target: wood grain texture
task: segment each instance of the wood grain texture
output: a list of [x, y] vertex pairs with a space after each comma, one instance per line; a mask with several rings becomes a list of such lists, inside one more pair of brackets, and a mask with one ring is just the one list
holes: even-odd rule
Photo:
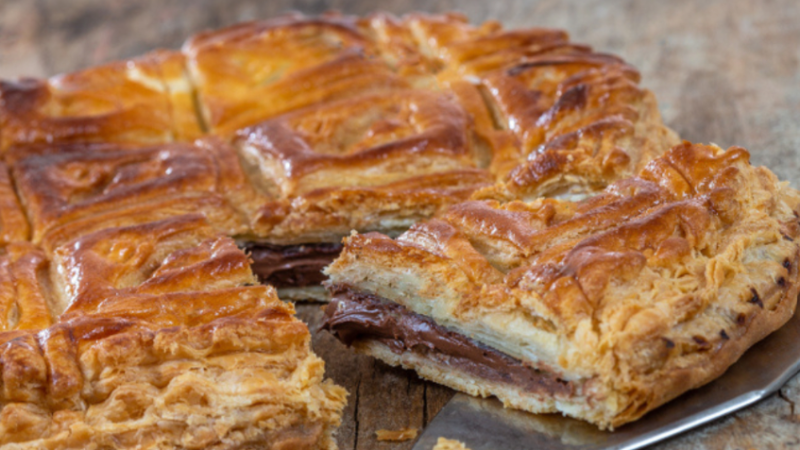
[[[36, 0], [3, 0], [0, 4], [0, 77], [45, 76], [140, 54], [157, 47], [178, 48], [191, 33], [244, 20], [267, 17], [292, 9], [314, 14], [331, 8], [361, 15], [377, 9], [401, 14], [413, 10], [438, 11], [459, 10], [476, 22], [492, 18], [502, 21], [507, 27], [542, 26], [568, 29], [575, 41], [592, 44], [597, 49], [621, 55], [642, 71], [644, 85], [656, 93], [666, 122], [688, 140], [748, 147], [755, 163], [768, 166], [782, 178], [800, 188], [800, 2], [730, 0], [705, 1], [499, 0], [381, 0], [276, 0], [265, 2], [238, 0]], [[379, 429], [422, 428], [452, 396], [452, 391], [420, 380], [412, 373], [390, 367], [353, 353], [324, 333], [314, 333], [314, 349], [326, 359], [329, 376], [352, 392], [338, 439], [341, 449], [409, 449], [413, 443], [377, 442], [374, 433]], [[778, 394], [745, 411], [660, 445], [658, 449], [767, 449], [800, 448], [800, 377], [794, 378]], [[320, 305], [300, 305], [299, 314], [314, 330], [321, 315]]]

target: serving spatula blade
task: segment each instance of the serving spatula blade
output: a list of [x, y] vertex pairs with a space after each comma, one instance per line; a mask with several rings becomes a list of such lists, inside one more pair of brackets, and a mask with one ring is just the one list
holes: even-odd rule
[[638, 449], [690, 430], [753, 404], [773, 394], [800, 370], [800, 311], [786, 325], [749, 349], [723, 376], [700, 388], [687, 393], [648, 414], [638, 421], [623, 426], [613, 432], [604, 432], [587, 423], [555, 414], [537, 415], [506, 409], [495, 399], [481, 399], [457, 393], [430, 423], [412, 450], [429, 450], [434, 447], [439, 437], [459, 440], [472, 450], [538, 449], [543, 450], [580, 450], [603, 449], [628, 450]]

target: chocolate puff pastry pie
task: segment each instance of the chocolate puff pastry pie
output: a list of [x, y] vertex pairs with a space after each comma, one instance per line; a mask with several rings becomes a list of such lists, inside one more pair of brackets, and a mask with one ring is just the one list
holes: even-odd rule
[[764, 169], [750, 167], [746, 151], [684, 144], [661, 121], [653, 94], [639, 86], [639, 72], [620, 59], [571, 42], [563, 31], [543, 29], [504, 30], [494, 21], [474, 27], [459, 15], [289, 15], [196, 34], [178, 51], [164, 50], [58, 77], [0, 82], [0, 444], [12, 448], [208, 448], [329, 449], [345, 403], [345, 390], [323, 379], [324, 363], [310, 349], [310, 333], [284, 299], [325, 297], [323, 268], [345, 251], [326, 271], [334, 301], [327, 309], [325, 326], [343, 341], [390, 363], [414, 368], [423, 376], [473, 394], [498, 396], [511, 406], [532, 411], [561, 411], [608, 428], [633, 420], [665, 401], [718, 375], [749, 346], [788, 319], [797, 297], [797, 194]]
[[750, 166], [747, 151], [684, 143], [648, 164], [636, 177], [619, 180], [594, 197], [578, 202], [542, 198], [531, 202], [483, 200], [459, 203], [437, 218], [416, 225], [395, 240], [377, 232], [350, 236], [341, 255], [327, 270], [333, 297], [323, 325], [346, 344], [388, 363], [416, 370], [420, 376], [474, 395], [497, 396], [506, 406], [534, 412], [560, 412], [610, 429], [634, 420], [657, 406], [720, 375], [750, 346], [785, 323], [793, 315], [798, 295], [800, 193], [779, 182], [767, 168]]

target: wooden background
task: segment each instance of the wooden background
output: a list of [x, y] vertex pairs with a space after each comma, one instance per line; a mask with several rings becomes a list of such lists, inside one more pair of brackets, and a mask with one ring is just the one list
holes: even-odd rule
[[[156, 0], [150, 1], [94, 0], [0, 0], [0, 77], [45, 76], [136, 55], [157, 47], [178, 48], [191, 33], [244, 20], [269, 17], [291, 9], [312, 13], [333, 9], [359, 14], [382, 9], [399, 14], [413, 10], [465, 12], [474, 22], [497, 18], [509, 27], [544, 26], [568, 29], [574, 40], [622, 56], [642, 71], [644, 85], [656, 92], [665, 121], [686, 140], [743, 146], [751, 151], [754, 164], [766, 165], [797, 188], [800, 181], [800, 1], [603, 1], [599, 0], [539, 1], [475, 0], [471, 1], [369, 0], [333, 1]], [[413, 373], [393, 368], [353, 354], [328, 336], [314, 332], [321, 314], [320, 305], [301, 305], [297, 309], [313, 330], [315, 350], [327, 360], [327, 374], [351, 393], [338, 439], [341, 449], [409, 449], [413, 443], [380, 443], [375, 440], [376, 429], [423, 428], [449, 399], [453, 391], [418, 379]], [[661, 445], [662, 449], [698, 448], [703, 449], [800, 448], [800, 377], [796, 377], [775, 396], [747, 410]]]

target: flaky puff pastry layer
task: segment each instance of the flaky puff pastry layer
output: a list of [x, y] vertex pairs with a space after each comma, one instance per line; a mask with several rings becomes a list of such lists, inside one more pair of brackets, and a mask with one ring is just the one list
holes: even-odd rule
[[[24, 314], [16, 324], [0, 334], [0, 443], [10, 448], [239, 448], [248, 447], [323, 449], [335, 448], [332, 436], [345, 401], [345, 390], [323, 380], [324, 362], [311, 352], [308, 328], [294, 317], [294, 307], [278, 299], [273, 288], [256, 285], [246, 257], [229, 237], [220, 236], [201, 214], [190, 214], [157, 221], [107, 228], [77, 237], [54, 249], [50, 265], [22, 259], [13, 252], [12, 273], [21, 280], [41, 265], [39, 272], [50, 273], [50, 280], [39, 278], [28, 284], [53, 287], [44, 309], [45, 322], [23, 327]], [[5, 286], [5, 272], [0, 271], [0, 287]]]
[[191, 83], [185, 72], [184, 56], [179, 52], [160, 50], [126, 61], [115, 62], [73, 73], [61, 75], [45, 80], [27, 78], [16, 81], [0, 81], [0, 150], [4, 151], [12, 145], [45, 142], [129, 142], [151, 143], [192, 140], [202, 133], [201, 125], [196, 116]]
[[59, 323], [39, 332], [16, 337], [2, 346], [3, 393], [0, 414], [0, 442], [10, 448], [86, 448], [93, 445], [104, 448], [240, 448], [247, 445], [268, 448], [334, 449], [331, 435], [338, 422], [345, 395], [342, 389], [322, 379], [325, 364], [309, 350], [309, 335], [306, 326], [292, 317], [292, 308], [279, 301], [270, 288], [252, 288], [246, 292], [225, 294], [251, 300], [252, 306], [228, 317], [202, 316], [186, 324], [169, 321], [153, 322], [139, 319], [91, 315]]
[[[380, 296], [546, 372], [554, 373], [574, 386], [572, 393], [525, 392], [510, 385], [495, 388], [470, 374], [451, 373], [453, 387], [472, 385], [477, 393], [498, 395], [508, 406], [536, 412], [562, 412], [609, 429], [638, 418], [659, 405], [720, 375], [750, 346], [790, 319], [797, 301], [800, 227], [797, 220], [800, 194], [763, 167], [752, 167], [745, 149], [683, 144], [647, 165], [637, 177], [618, 181], [596, 196], [580, 202], [541, 199], [531, 202], [472, 201], [456, 205], [441, 217], [415, 226], [395, 240], [377, 233], [357, 234], [347, 239], [343, 254], [326, 270], [333, 284]], [[407, 363], [424, 376], [441, 372], [435, 365], [413, 357]], [[387, 349], [371, 352], [379, 357]], [[448, 383], [447, 377], [432, 380]]]

